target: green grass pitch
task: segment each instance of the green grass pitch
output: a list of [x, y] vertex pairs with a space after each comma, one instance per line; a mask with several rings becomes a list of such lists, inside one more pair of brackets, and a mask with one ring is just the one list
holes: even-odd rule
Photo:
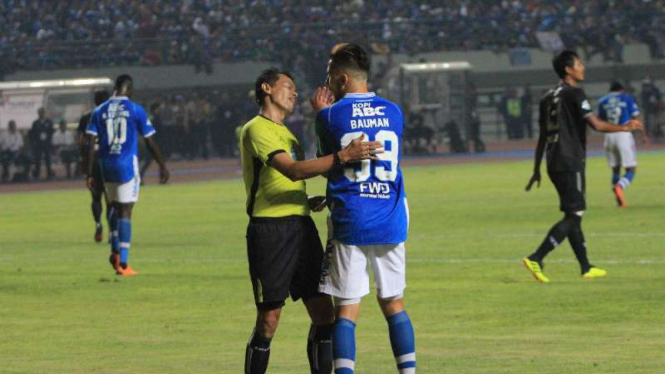
[[[544, 286], [534, 281], [519, 261], [538, 245], [551, 225], [561, 217], [555, 192], [546, 176], [540, 189], [525, 194], [524, 187], [530, 176], [531, 161], [410, 167], [404, 169], [411, 215], [408, 255], [406, 304], [416, 329], [418, 372], [423, 373], [655, 374], [665, 371], [665, 182], [663, 153], [641, 154], [636, 180], [626, 193], [629, 209], [617, 209], [609, 187], [609, 171], [601, 157], [588, 160], [588, 209], [583, 222], [592, 263], [609, 271], [607, 279], [583, 281], [567, 241], [546, 259], [546, 273], [553, 282]], [[110, 373], [167, 374], [241, 373], [246, 341], [255, 319], [245, 248], [244, 190], [240, 179], [213, 182], [144, 187], [134, 215], [131, 263], [142, 274], [129, 280], [116, 278], [107, 262], [107, 244], [94, 244], [88, 194], [85, 190], [6, 194], [0, 196], [0, 374]], [[357, 374], [395, 373], [386, 326], [372, 294], [363, 301], [357, 334]], [[308, 322], [303, 304], [288, 302], [274, 342], [269, 373], [309, 373], [305, 351]], [[323, 178], [308, 181], [309, 194], [323, 193]], [[324, 214], [314, 215], [321, 234], [325, 235]]]

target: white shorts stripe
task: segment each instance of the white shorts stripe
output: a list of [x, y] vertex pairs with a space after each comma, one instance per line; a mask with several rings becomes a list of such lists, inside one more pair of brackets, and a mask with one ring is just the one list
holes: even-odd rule
[[397, 357], [396, 358], [396, 362], [399, 364], [406, 362], [416, 361], [416, 356], [415, 351], [414, 353], [410, 353]]
[[130, 247], [130, 243], [124, 242], [120, 242], [120, 248], [125, 248], [129, 249]]
[[353, 360], [345, 359], [335, 359], [334, 361], [334, 365], [335, 369], [346, 368], [353, 370], [354, 370], [355, 366], [355, 362]]

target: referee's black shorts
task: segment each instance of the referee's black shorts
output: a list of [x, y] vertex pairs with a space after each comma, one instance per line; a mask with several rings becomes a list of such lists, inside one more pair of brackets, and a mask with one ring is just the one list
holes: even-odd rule
[[572, 213], [586, 210], [585, 193], [586, 184], [584, 171], [555, 171], [547, 172], [558, 193], [560, 201], [560, 210], [563, 212], [568, 212]]
[[294, 302], [301, 298], [306, 301], [319, 295], [318, 286], [323, 255], [323, 248], [315, 225], [310, 216], [291, 216], [276, 218], [251, 218], [247, 230], [247, 248], [250, 274], [256, 306], [261, 310], [275, 309], [284, 305], [284, 301], [290, 295]]

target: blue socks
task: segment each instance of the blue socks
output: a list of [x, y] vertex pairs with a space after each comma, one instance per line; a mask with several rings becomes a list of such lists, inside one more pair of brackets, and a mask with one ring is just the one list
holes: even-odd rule
[[405, 310], [387, 318], [388, 325], [391, 344], [399, 374], [411, 374], [415, 373], [416, 364], [415, 347], [415, 340], [413, 327], [409, 317]]
[[109, 208], [107, 214], [107, 218], [109, 225], [109, 230], [111, 237], [111, 249], [113, 253], [120, 254], [120, 246], [118, 226], [118, 222], [117, 213], [115, 208]]
[[128, 260], [129, 251], [131, 239], [131, 220], [124, 218], [116, 220], [118, 221], [119, 244], [120, 254], [120, 262], [121, 266], [126, 267]]
[[336, 374], [354, 374], [356, 353], [355, 340], [355, 331], [356, 325], [353, 321], [343, 318], [337, 318], [334, 325], [332, 334], [333, 346], [333, 355], [335, 371], [333, 372]]
[[612, 182], [615, 185], [617, 185], [624, 189], [631, 185], [632, 182], [635, 176], [635, 171], [626, 171], [623, 177], [620, 178], [619, 173], [613, 173]]
[[620, 178], [620, 173], [618, 172], [614, 173], [613, 171], [612, 178], [612, 184], [613, 186], [617, 184], [619, 182]]
[[[410, 318], [405, 310], [387, 318], [390, 339], [399, 374], [414, 374], [416, 369], [415, 344], [414, 330]], [[354, 374], [356, 354], [355, 341], [355, 332], [356, 324], [348, 319], [342, 318], [337, 318], [333, 330], [333, 356], [334, 360], [335, 374]]]

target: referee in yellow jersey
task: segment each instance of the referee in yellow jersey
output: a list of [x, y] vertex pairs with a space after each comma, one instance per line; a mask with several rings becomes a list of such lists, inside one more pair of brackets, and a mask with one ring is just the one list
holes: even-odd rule
[[[298, 140], [284, 124], [284, 120], [294, 109], [298, 96], [296, 86], [289, 73], [272, 67], [264, 72], [257, 78], [255, 85], [256, 102], [260, 107], [259, 114], [243, 126], [240, 139], [243, 175], [247, 196], [246, 209], [250, 219], [246, 235], [250, 275], [257, 309], [256, 325], [246, 347], [245, 374], [262, 374], [266, 372], [269, 358], [271, 340], [277, 328], [282, 308], [289, 294], [294, 301], [302, 298], [312, 322], [307, 344], [307, 353], [312, 374], [330, 374], [332, 370], [332, 351], [330, 338], [334, 315], [331, 297], [318, 293], [323, 250], [315, 224], [309, 216], [311, 209], [317, 211], [323, 208], [323, 198], [308, 199], [304, 180], [327, 172], [333, 168], [364, 159], [375, 159], [375, 154], [383, 152], [381, 142], [365, 142], [362, 137], [353, 140], [348, 147], [332, 155], [307, 161]], [[320, 89], [315, 93], [320, 97], [330, 95], [326, 89]]]

